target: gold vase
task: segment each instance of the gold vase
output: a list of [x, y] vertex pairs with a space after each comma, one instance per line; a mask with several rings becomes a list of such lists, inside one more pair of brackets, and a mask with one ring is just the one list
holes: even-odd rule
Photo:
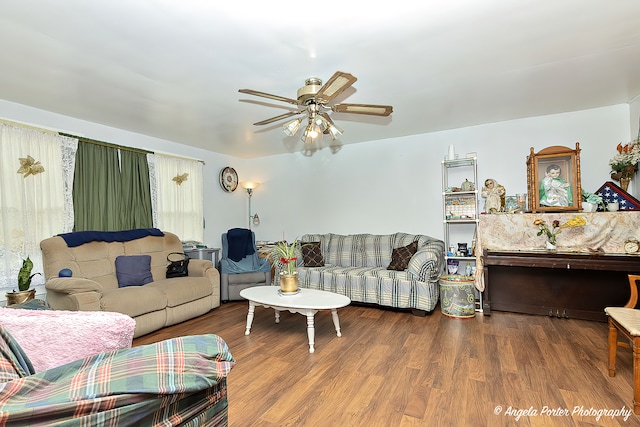
[[298, 288], [298, 274], [296, 273], [291, 275], [287, 274], [280, 274], [280, 288], [281, 292], [286, 293], [292, 293], [297, 292]]
[[26, 291], [11, 292], [7, 292], [6, 295], [7, 301], [7, 305], [17, 304], [21, 304], [31, 300], [35, 298], [35, 289], [31, 289]]
[[620, 186], [624, 191], [628, 191], [628, 188], [631, 178], [627, 178], [621, 177], [620, 180]]

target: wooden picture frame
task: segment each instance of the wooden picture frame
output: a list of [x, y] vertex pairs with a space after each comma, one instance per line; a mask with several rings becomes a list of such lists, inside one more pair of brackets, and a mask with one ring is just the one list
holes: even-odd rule
[[562, 146], [552, 146], [535, 153], [533, 146], [527, 159], [527, 171], [528, 193], [531, 212], [563, 212], [580, 211], [582, 207], [580, 172], [580, 152], [579, 143], [576, 142], [576, 149]]

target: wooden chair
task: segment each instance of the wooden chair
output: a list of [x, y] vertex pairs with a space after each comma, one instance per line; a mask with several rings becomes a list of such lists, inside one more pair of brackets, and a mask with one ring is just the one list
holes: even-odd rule
[[[609, 353], [608, 360], [609, 376], [614, 378], [615, 372], [617, 347], [631, 348], [633, 352], [634, 394], [633, 404], [635, 414], [640, 414], [640, 310], [635, 308], [638, 301], [638, 290], [637, 283], [640, 279], [640, 275], [630, 275], [628, 277], [631, 293], [630, 299], [624, 307], [606, 307], [605, 311], [608, 316], [609, 329], [608, 340], [608, 345]], [[629, 340], [625, 342], [618, 341], [618, 330]]]

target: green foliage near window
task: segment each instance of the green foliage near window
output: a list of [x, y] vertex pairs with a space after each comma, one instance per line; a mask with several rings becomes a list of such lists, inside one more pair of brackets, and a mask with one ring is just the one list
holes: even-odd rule
[[32, 278], [36, 275], [41, 274], [39, 273], [30, 274], [33, 268], [33, 263], [28, 256], [23, 262], [22, 266], [18, 274], [18, 285], [19, 291], [25, 291], [29, 290], [31, 283]]

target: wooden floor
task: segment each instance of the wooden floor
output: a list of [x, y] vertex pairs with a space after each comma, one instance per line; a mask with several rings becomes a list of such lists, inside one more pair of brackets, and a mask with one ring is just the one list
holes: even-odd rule
[[182, 335], [216, 333], [227, 342], [237, 362], [228, 379], [229, 421], [232, 427], [262, 426], [640, 426], [640, 416], [621, 414], [632, 406], [632, 366], [630, 349], [619, 349], [616, 377], [609, 378], [607, 368], [607, 325], [603, 323], [496, 312], [489, 316], [478, 315], [471, 319], [457, 319], [441, 315], [438, 306], [432, 315], [424, 317], [372, 307], [350, 306], [339, 310], [342, 336], [337, 338], [329, 311], [316, 314], [315, 354], [309, 354], [305, 320], [301, 315], [282, 312], [280, 324], [275, 324], [273, 310], [257, 307], [250, 336], [244, 336], [247, 302], [231, 302], [223, 305], [204, 316], [136, 339], [134, 346]]

